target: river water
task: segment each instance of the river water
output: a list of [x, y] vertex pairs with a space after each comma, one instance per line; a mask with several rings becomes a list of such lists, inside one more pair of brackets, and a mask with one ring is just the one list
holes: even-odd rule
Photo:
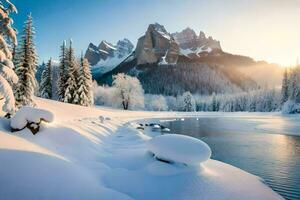
[[[200, 118], [188, 118], [183, 120], [165, 121], [161, 123], [171, 129], [172, 133], [187, 135], [198, 138], [206, 142], [212, 148], [212, 159], [218, 160], [235, 166], [255, 175], [259, 176], [264, 179], [267, 184], [286, 199], [291, 200], [300, 200], [300, 137], [286, 135], [288, 131], [300, 132], [300, 126], [296, 123], [291, 123], [287, 126], [284, 120], [277, 116], [273, 123], [271, 118], [266, 118], [267, 125], [273, 134], [268, 134], [268, 127], [264, 129], [256, 128], [260, 126], [263, 127], [263, 123], [257, 123], [253, 119], [234, 117], [236, 118], [220, 117], [202, 117]], [[279, 122], [285, 125], [284, 128], [280, 128], [275, 131], [271, 129], [278, 126]]]

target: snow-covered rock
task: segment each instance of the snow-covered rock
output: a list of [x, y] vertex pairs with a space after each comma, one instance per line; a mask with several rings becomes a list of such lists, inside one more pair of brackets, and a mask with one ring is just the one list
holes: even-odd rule
[[170, 129], [168, 128], [164, 128], [163, 127], [162, 132], [170, 132]]
[[153, 127], [153, 129], [160, 129], [161, 128], [160, 125], [156, 124], [154, 124]]
[[28, 123], [33, 123], [38, 124], [42, 122], [43, 121], [47, 122], [51, 122], [54, 120], [54, 116], [52, 112], [42, 109], [35, 108], [31, 107], [23, 106], [25, 107], [21, 107], [11, 119], [10, 125], [12, 129], [20, 130], [26, 127]]
[[172, 161], [189, 165], [196, 165], [203, 162], [208, 160], [211, 155], [211, 150], [209, 146], [201, 140], [187, 136], [174, 134], [166, 134], [168, 135], [163, 135], [155, 137], [149, 141], [148, 140], [147, 146], [149, 151], [155, 155], [155, 157], [160, 159], [173, 162]]

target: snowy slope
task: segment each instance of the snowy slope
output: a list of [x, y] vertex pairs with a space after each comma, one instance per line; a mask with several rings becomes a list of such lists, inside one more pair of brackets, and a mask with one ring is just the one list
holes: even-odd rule
[[[170, 113], [123, 111], [106, 108], [88, 108], [46, 100], [37, 99], [37, 103], [39, 108], [45, 108], [55, 113], [55, 123], [46, 125], [38, 135], [34, 136], [26, 130], [12, 134], [8, 132], [8, 121], [1, 118], [0, 135], [0, 200], [23, 199], [53, 199], [58, 200], [73, 199], [101, 199], [114, 200], [131, 199], [142, 200], [165, 199], [209, 199], [213, 200], [224, 199], [273, 200], [282, 198], [261, 182], [259, 178], [229, 165], [213, 160], [208, 160], [201, 165], [190, 167], [179, 165], [172, 165], [155, 160], [147, 151], [146, 142], [150, 137], [135, 129], [135, 123], [130, 121], [137, 120], [142, 121], [147, 118], [177, 117], [187, 115], [192, 117], [192, 113]], [[101, 123], [100, 115], [111, 118]]]

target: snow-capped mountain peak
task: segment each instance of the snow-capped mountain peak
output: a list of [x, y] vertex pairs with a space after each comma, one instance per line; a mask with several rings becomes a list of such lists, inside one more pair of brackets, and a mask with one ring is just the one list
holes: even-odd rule
[[168, 33], [164, 26], [157, 23], [153, 24], [150, 24], [148, 28], [148, 31], [155, 31], [165, 38], [169, 40], [171, 40], [172, 37], [170, 33]]
[[206, 36], [204, 32], [200, 31], [199, 36], [197, 36], [196, 32], [192, 29], [188, 27], [188, 28], [184, 29], [183, 31], [172, 34], [175, 40], [178, 44], [180, 48], [180, 53], [183, 55], [190, 57], [197, 57], [201, 56], [202, 53], [209, 53], [213, 51], [214, 50], [222, 50], [220, 43], [220, 42], [212, 38], [211, 36], [207, 37]]
[[118, 56], [119, 58], [127, 56], [131, 53], [134, 47], [134, 46], [129, 40], [125, 38], [126, 39], [120, 40], [118, 41], [116, 47], [118, 51], [116, 52], [118, 52]]
[[176, 63], [178, 58], [178, 54], [179, 50], [178, 45], [171, 34], [167, 32], [164, 26], [157, 23], [153, 24], [150, 24], [146, 32], [143, 36], [139, 38], [135, 52], [135, 55], [137, 59], [137, 64], [139, 65], [140, 64], [155, 63], [160, 61], [162, 57], [164, 57], [166, 63]]
[[98, 47], [92, 43], [90, 43], [87, 50], [85, 54], [85, 58], [87, 58], [92, 68], [93, 73], [104, 73], [110, 70], [111, 70], [119, 64], [127, 57], [131, 54], [134, 47], [132, 43], [127, 39], [126, 38], [118, 41], [116, 45], [111, 44], [113, 43], [108, 42], [105, 40], [101, 41]]

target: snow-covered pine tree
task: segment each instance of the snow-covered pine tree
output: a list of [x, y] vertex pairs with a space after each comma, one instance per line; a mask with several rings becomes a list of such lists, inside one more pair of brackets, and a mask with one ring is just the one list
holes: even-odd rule
[[289, 100], [295, 100], [297, 91], [297, 77], [296, 70], [294, 69], [292, 69], [289, 76]]
[[79, 90], [78, 88], [79, 101], [79, 105], [87, 106], [91, 106], [93, 104], [92, 85], [92, 77], [89, 64], [87, 60], [87, 59], [84, 58], [82, 54], [81, 53], [80, 64], [80, 69], [78, 81]]
[[80, 60], [75, 59], [75, 69], [74, 76], [76, 81], [74, 82], [76, 83], [74, 93], [74, 95], [73, 102], [71, 103], [75, 104], [80, 105], [80, 96], [79, 91], [80, 85], [79, 85], [80, 69]]
[[284, 72], [282, 83], [281, 96], [281, 104], [283, 104], [288, 100], [289, 96], [289, 85], [288, 74], [287, 67]]
[[43, 70], [41, 78], [40, 90], [40, 94], [42, 98], [51, 99], [52, 97], [52, 60], [50, 59], [47, 64]]
[[2, 110], [10, 115], [15, 112], [15, 100], [13, 92], [11, 83], [14, 84], [18, 83], [18, 78], [14, 71], [14, 65], [12, 61], [13, 57], [8, 43], [10, 42], [14, 45], [18, 45], [17, 44], [16, 30], [12, 28], [11, 23], [12, 25], [12, 20], [9, 15], [12, 13], [17, 13], [17, 9], [12, 3], [8, 2], [8, 7], [5, 7], [2, 0], [0, 0], [0, 58], [0, 95], [1, 99], [4, 99], [4, 103], [2, 107]]
[[19, 78], [19, 81], [15, 88], [15, 92], [16, 104], [18, 107], [26, 105], [29, 106], [34, 106], [35, 104], [33, 99], [35, 90], [37, 83], [35, 76], [36, 69], [37, 65], [37, 56], [34, 43], [34, 38], [35, 30], [34, 32], [33, 22], [31, 14], [29, 14], [24, 27], [23, 34], [21, 39], [21, 43], [17, 50], [16, 70], [15, 68], [16, 73]]
[[195, 101], [192, 94], [188, 91], [188, 92], [183, 93], [182, 98], [182, 111], [191, 112], [191, 111], [195, 111], [196, 107], [195, 106]]
[[216, 99], [216, 94], [214, 93], [213, 92], [212, 96], [211, 111], [218, 111], [218, 103]]
[[68, 69], [68, 65], [67, 54], [68, 50], [66, 46], [66, 42], [64, 41], [61, 47], [60, 61], [59, 68], [59, 78], [57, 84], [58, 92], [57, 90], [58, 96], [58, 100], [60, 101], [64, 101], [65, 95], [65, 89], [67, 78]]
[[74, 97], [78, 98], [77, 92], [76, 90], [77, 88], [76, 76], [78, 65], [76, 61], [74, 49], [72, 46], [72, 41], [70, 41], [70, 45], [68, 49], [67, 56], [68, 67], [67, 72], [65, 88], [64, 102], [69, 103], [73, 103], [79, 101]]
[[297, 65], [293, 70], [292, 75], [293, 73], [292, 80], [293, 92], [291, 98], [293, 100], [297, 103], [300, 103], [300, 65]]

